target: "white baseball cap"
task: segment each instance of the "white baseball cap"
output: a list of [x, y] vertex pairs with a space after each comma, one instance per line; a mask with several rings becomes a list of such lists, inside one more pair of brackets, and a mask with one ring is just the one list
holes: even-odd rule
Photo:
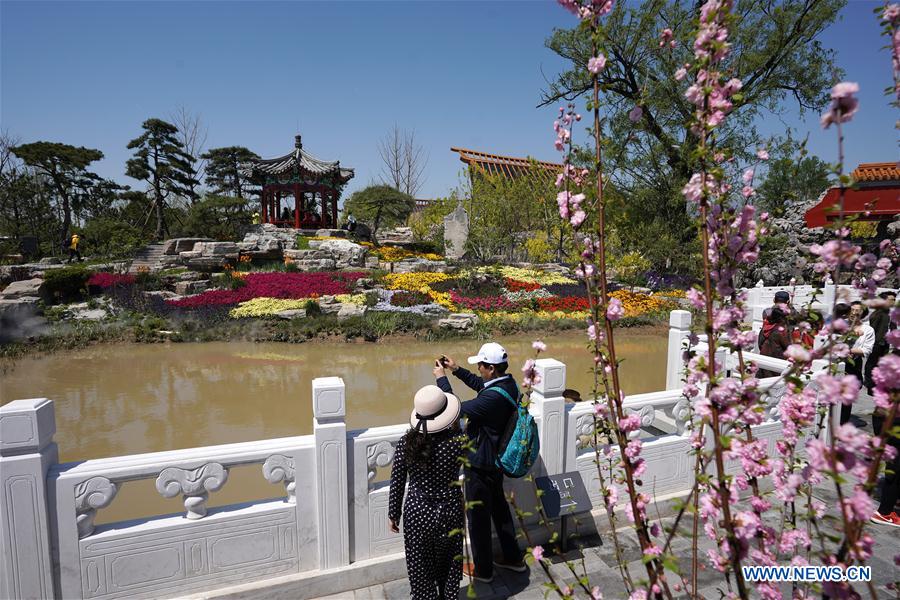
[[476, 356], [472, 356], [467, 358], [468, 364], [475, 364], [482, 362], [495, 365], [501, 363], [508, 362], [508, 356], [506, 350], [499, 344], [495, 342], [488, 342], [483, 345]]

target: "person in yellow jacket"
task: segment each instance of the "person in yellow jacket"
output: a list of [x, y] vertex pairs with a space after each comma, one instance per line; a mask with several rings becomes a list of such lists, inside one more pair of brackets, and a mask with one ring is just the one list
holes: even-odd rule
[[259, 212], [254, 212], [252, 215], [252, 224], [254, 225], [258, 225], [261, 223], [260, 214]]
[[81, 240], [79, 235], [76, 233], [71, 236], [68, 247], [69, 251], [69, 257], [68, 262], [72, 262], [73, 258], [77, 257], [78, 261], [81, 262], [82, 258], [78, 248]]

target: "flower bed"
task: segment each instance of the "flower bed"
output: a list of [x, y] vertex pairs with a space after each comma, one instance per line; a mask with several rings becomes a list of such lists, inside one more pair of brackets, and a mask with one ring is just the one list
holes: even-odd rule
[[624, 289], [620, 289], [610, 293], [609, 296], [620, 300], [625, 310], [625, 317], [633, 317], [651, 313], [658, 312], [669, 309], [673, 307], [673, 303], [658, 297], [632, 292]]
[[542, 286], [554, 284], [572, 284], [577, 283], [575, 280], [565, 277], [559, 274], [532, 269], [523, 268], [508, 266], [502, 266], [498, 267], [477, 267], [469, 272], [488, 274], [496, 274], [503, 277], [529, 283], [536, 283]]
[[105, 272], [96, 272], [91, 275], [87, 282], [88, 287], [95, 287], [104, 290], [117, 286], [127, 286], [135, 283], [135, 276], [128, 274], [120, 274]]
[[243, 277], [247, 284], [238, 289], [228, 290], [212, 290], [193, 296], [178, 300], [168, 301], [170, 305], [183, 308], [192, 308], [201, 306], [237, 304], [257, 298], [296, 299], [309, 298], [324, 295], [335, 295], [349, 293], [351, 284], [367, 274], [359, 272], [322, 272], [300, 273], [276, 273], [250, 273]]
[[499, 310], [512, 311], [522, 308], [520, 304], [509, 300], [503, 296], [489, 297], [467, 297], [461, 296], [452, 290], [449, 294], [453, 303], [459, 307], [479, 311], [497, 311]]
[[561, 297], [539, 298], [535, 300], [537, 304], [542, 311], [553, 312], [561, 312], [565, 313], [580, 312], [589, 310], [589, 303], [587, 298], [569, 296], [567, 297]]
[[535, 282], [517, 280], [509, 277], [504, 277], [504, 283], [506, 288], [509, 292], [532, 291], [540, 289], [541, 285]]
[[429, 304], [431, 300], [430, 296], [422, 292], [416, 291], [397, 291], [391, 296], [390, 303], [392, 306], [403, 307], [409, 307]]

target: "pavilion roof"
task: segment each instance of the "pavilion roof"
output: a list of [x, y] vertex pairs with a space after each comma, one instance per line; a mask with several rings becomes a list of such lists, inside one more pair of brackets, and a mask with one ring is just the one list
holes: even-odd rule
[[900, 182], [900, 163], [894, 162], [882, 162], [880, 163], [861, 163], [852, 173], [852, 177], [855, 182]]
[[246, 166], [253, 172], [273, 176], [280, 176], [298, 171], [303, 172], [317, 178], [333, 176], [341, 183], [345, 183], [354, 177], [354, 169], [340, 167], [340, 161], [325, 161], [314, 156], [302, 148], [301, 138], [298, 134], [295, 138], [295, 148], [289, 153], [279, 157], [267, 159], [261, 159], [250, 161]]
[[493, 154], [467, 149], [451, 147], [451, 151], [458, 153], [461, 161], [466, 164], [472, 169], [477, 169], [489, 175], [497, 175], [508, 178], [515, 178], [523, 176], [535, 177], [548, 180], [554, 179], [563, 169], [562, 164], [534, 160], [529, 158], [519, 158]]

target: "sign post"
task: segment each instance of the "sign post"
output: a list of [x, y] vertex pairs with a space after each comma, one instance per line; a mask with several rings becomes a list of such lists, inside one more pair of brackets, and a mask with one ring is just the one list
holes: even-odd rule
[[593, 507], [579, 471], [573, 471], [565, 473], [535, 478], [535, 484], [541, 492], [540, 497], [544, 513], [548, 519], [560, 518], [561, 555], [555, 557], [550, 561], [557, 562], [580, 557], [580, 552], [576, 551], [570, 556], [569, 548], [568, 517], [578, 514], [589, 512]]

